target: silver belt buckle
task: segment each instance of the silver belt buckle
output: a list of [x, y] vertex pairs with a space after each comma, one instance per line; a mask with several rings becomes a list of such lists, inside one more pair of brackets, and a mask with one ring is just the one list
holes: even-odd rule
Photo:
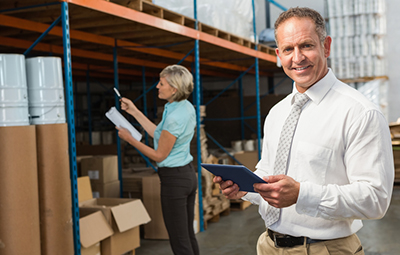
[[279, 238], [283, 238], [286, 236], [284, 235], [280, 235], [274, 232], [271, 234], [273, 234], [274, 244], [276, 248], [281, 248], [277, 243], [277, 235], [278, 237]]

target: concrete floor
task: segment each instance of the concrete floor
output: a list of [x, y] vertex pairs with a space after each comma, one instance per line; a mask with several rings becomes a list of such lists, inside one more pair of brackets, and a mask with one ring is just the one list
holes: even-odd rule
[[[233, 211], [227, 216], [221, 217], [219, 221], [215, 223], [209, 223], [207, 230], [197, 234], [197, 238], [200, 248], [200, 254], [205, 255], [256, 255], [256, 243], [259, 235], [264, 231], [264, 224], [259, 215], [257, 206], [252, 205], [243, 211]], [[364, 247], [365, 255], [396, 255], [400, 254], [400, 186], [395, 186], [393, 193], [392, 201], [388, 211], [384, 218], [380, 220], [372, 220], [364, 221], [364, 227], [357, 233]], [[148, 240], [142, 239], [140, 248], [136, 249], [136, 255], [173, 255], [167, 240]]]

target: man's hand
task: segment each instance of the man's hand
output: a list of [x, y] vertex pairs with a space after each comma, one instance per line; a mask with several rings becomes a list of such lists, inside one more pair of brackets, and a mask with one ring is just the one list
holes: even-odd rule
[[298, 198], [300, 187], [300, 183], [295, 181], [294, 179], [288, 176], [284, 175], [277, 175], [275, 176], [271, 176], [262, 178], [267, 182], [267, 184], [261, 183], [254, 184], [255, 191], [259, 193], [263, 198], [266, 201], [272, 206], [277, 208], [281, 208], [288, 207], [296, 203]]
[[225, 181], [224, 182], [220, 176], [216, 176], [212, 179], [214, 183], [218, 183], [222, 192], [223, 196], [224, 194], [226, 198], [231, 199], [239, 199], [243, 197], [243, 196], [247, 194], [247, 192], [241, 191], [239, 191], [239, 189], [238, 185], [229, 180]]

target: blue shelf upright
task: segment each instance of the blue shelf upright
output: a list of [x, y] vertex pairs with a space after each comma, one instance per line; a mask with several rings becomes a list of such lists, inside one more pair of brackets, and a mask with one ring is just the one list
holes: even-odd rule
[[63, 34], [64, 64], [65, 85], [66, 95], [65, 94], [66, 102], [66, 114], [68, 126], [69, 151], [70, 161], [70, 170], [72, 201], [72, 214], [74, 238], [74, 245], [75, 255], [80, 255], [81, 253], [79, 218], [79, 202], [78, 198], [77, 175], [76, 147], [75, 130], [74, 102], [73, 97], [72, 67], [71, 64], [71, 50], [69, 28], [69, 18], [68, 3], [62, 1], [61, 6], [61, 17]]
[[[258, 158], [260, 161], [261, 157], [261, 118], [260, 101], [259, 80], [259, 62], [258, 58], [255, 58], [255, 69], [256, 89], [256, 94], [257, 122], [257, 138]], [[253, 19], [253, 23], [254, 41], [257, 42], [256, 22], [255, 15], [255, 4], [254, 0], [252, 0]], [[259, 49], [258, 48], [258, 46], [256, 42], [255, 44], [255, 50]]]
[[[196, 135], [197, 141], [197, 160], [198, 182], [198, 188], [199, 210], [200, 232], [204, 232], [203, 206], [202, 195], [202, 180], [201, 153], [200, 126], [201, 128], [200, 107], [201, 100], [200, 75], [200, 66], [199, 45], [199, 41], [197, 38], [195, 41], [195, 86], [196, 86], [195, 90], [196, 94], [195, 98], [196, 112], [196, 123], [197, 123], [196, 127], [197, 137]], [[198, 25], [197, 12], [197, 0], [194, 0], [194, 7], [195, 29], [197, 30], [199, 29]]]

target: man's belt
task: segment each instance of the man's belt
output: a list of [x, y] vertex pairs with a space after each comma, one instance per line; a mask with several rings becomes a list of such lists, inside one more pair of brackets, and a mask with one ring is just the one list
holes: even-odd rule
[[315, 243], [324, 241], [328, 241], [327, 240], [313, 239], [306, 237], [296, 237], [288, 235], [278, 233], [268, 229], [268, 235], [274, 243], [276, 248], [291, 247], [307, 244]]

